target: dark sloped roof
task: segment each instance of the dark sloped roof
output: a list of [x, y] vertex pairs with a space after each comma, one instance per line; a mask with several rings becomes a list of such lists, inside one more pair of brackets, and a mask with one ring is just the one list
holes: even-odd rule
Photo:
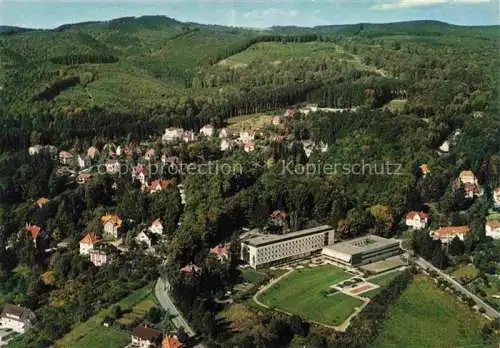
[[20, 321], [21, 320], [25, 320], [29, 319], [29, 317], [34, 315], [32, 311], [26, 308], [14, 305], [8, 304], [6, 304], [3, 309], [1, 317], [13, 317], [11, 316], [18, 317]]
[[134, 328], [132, 332], [132, 336], [138, 337], [144, 340], [147, 340], [151, 342], [159, 342], [162, 338], [162, 333], [153, 329], [143, 326], [139, 326], [135, 328]]

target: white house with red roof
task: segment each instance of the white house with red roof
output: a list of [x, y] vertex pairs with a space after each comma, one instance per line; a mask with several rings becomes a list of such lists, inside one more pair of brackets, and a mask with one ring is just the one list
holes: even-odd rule
[[294, 116], [295, 110], [291, 108], [289, 108], [285, 111], [284, 116], [287, 117], [292, 117]]
[[215, 255], [218, 260], [221, 261], [227, 260], [229, 256], [229, 251], [230, 243], [226, 243], [224, 244], [220, 244], [215, 247], [210, 249], [209, 253]]
[[494, 239], [500, 239], [500, 221], [488, 221], [485, 226], [486, 236], [490, 237]]
[[208, 124], [204, 126], [200, 129], [200, 134], [207, 137], [212, 137], [214, 133], [215, 129], [211, 124]]
[[455, 226], [441, 227], [437, 230], [433, 231], [431, 234], [434, 239], [439, 239], [443, 243], [448, 243], [456, 237], [463, 241], [467, 235], [470, 235], [471, 231], [467, 225], [462, 226]]
[[270, 214], [269, 221], [270, 223], [275, 225], [282, 226], [286, 224], [288, 217], [288, 213], [284, 212], [286, 211], [279, 210], [275, 210]]
[[150, 182], [149, 186], [149, 190], [151, 194], [155, 193], [168, 188], [169, 187], [169, 183], [168, 180], [154, 180]]
[[182, 138], [184, 131], [184, 129], [180, 128], [169, 128], [165, 129], [165, 132], [162, 137], [162, 141], [165, 142], [170, 142], [179, 140]]
[[470, 170], [465, 170], [461, 172], [460, 171], [459, 177], [462, 184], [466, 184], [469, 183], [475, 185], [477, 182], [477, 180], [474, 173]]
[[162, 235], [163, 233], [163, 227], [162, 222], [160, 218], [156, 218], [151, 224], [148, 229], [151, 233], [159, 235]]
[[79, 243], [80, 251], [80, 255], [89, 255], [90, 251], [94, 250], [94, 246], [102, 240], [99, 236], [92, 232], [91, 232], [89, 233], [88, 233], [81, 239]]
[[424, 164], [426, 163], [419, 165], [419, 168], [421, 172], [423, 177], [426, 177], [430, 172], [430, 170], [428, 164]]
[[253, 130], [242, 130], [244, 131], [240, 131], [239, 138], [240, 141], [244, 143], [246, 143], [254, 140], [256, 135], [256, 132]]
[[118, 215], [112, 214], [108, 214], [101, 217], [101, 221], [103, 226], [104, 235], [103, 233], [104, 239], [108, 240], [117, 239], [118, 237], [119, 231], [122, 225], [122, 221]]
[[144, 157], [145, 159], [149, 161], [155, 158], [156, 153], [155, 149], [151, 148], [152, 149], [149, 149], [145, 152]]
[[70, 152], [66, 151], [60, 151], [59, 156], [60, 163], [66, 165], [70, 164], [73, 157], [73, 156]]
[[227, 151], [233, 148], [234, 146], [234, 141], [233, 141], [229, 139], [222, 139], [221, 142], [220, 146], [220, 150], [224, 152], [225, 151]]
[[255, 143], [252, 141], [247, 141], [249, 142], [245, 143], [244, 147], [244, 151], [248, 153], [251, 152], [253, 152], [255, 149]]
[[94, 159], [95, 157], [99, 152], [97, 148], [93, 146], [92, 146], [87, 149], [87, 157], [91, 159]]
[[229, 135], [229, 129], [227, 128], [222, 128], [221, 130], [220, 128], [219, 134], [219, 138], [222, 139], [227, 138]]
[[140, 164], [138, 165], [132, 169], [132, 175], [131, 173], [132, 179], [132, 181], [139, 181], [143, 187], [146, 183], [147, 171], [146, 167]]
[[407, 226], [412, 228], [413, 229], [418, 230], [422, 229], [426, 227], [428, 222], [428, 214], [427, 214], [423, 212], [412, 211], [407, 214], [405, 222]]
[[186, 274], [196, 274], [201, 272], [201, 268], [196, 265], [191, 263], [191, 264], [186, 265], [180, 269], [180, 272]]

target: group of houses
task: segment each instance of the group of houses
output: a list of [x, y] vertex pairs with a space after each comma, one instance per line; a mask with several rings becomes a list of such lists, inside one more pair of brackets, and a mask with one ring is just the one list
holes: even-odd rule
[[[461, 187], [464, 189], [465, 197], [470, 199], [483, 196], [484, 192], [483, 188], [479, 185], [478, 181], [474, 173], [470, 170], [465, 170], [460, 172], [459, 176], [453, 183], [453, 189], [455, 190]], [[448, 243], [456, 237], [463, 241], [467, 235], [471, 234], [471, 229], [466, 225], [462, 226], [444, 226], [430, 232], [432, 237], [444, 243]], [[420, 230], [428, 227], [429, 219], [429, 214], [421, 211], [411, 211], [406, 216], [405, 223], [408, 228], [415, 230]], [[486, 236], [496, 239], [500, 239], [500, 221], [490, 220], [485, 223], [485, 232]], [[493, 205], [495, 209], [500, 208], [500, 187], [493, 189]], [[421, 172], [424, 177], [431, 173], [427, 164], [423, 164], [419, 166]]]
[[[101, 217], [102, 229], [102, 237], [93, 232], [89, 232], [81, 239], [79, 244], [80, 248], [80, 255], [89, 257], [91, 262], [96, 266], [101, 266], [110, 261], [110, 253], [107, 247], [108, 243], [115, 246], [120, 244], [116, 242], [121, 236], [122, 219], [117, 214], [108, 214]], [[161, 219], [157, 217], [149, 226], [138, 233], [134, 239], [137, 244], [145, 247], [147, 252], [154, 253], [154, 248], [160, 240], [165, 240], [163, 229], [163, 225]]]

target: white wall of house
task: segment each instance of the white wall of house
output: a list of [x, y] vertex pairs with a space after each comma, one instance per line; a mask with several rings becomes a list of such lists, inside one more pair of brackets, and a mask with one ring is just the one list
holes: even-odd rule
[[114, 239], [118, 238], [118, 227], [112, 222], [109, 221], [105, 223], [103, 227], [104, 233], [104, 238], [107, 239]]
[[425, 228], [427, 223], [427, 219], [423, 219], [421, 218], [417, 215], [412, 219], [406, 219], [406, 224], [407, 226], [412, 228], [418, 230]]
[[14, 331], [19, 333], [23, 333], [32, 326], [32, 322], [29, 320], [23, 321], [13, 316], [11, 317], [7, 316], [3, 316], [0, 320], [0, 328], [6, 329], [10, 329]]
[[491, 237], [494, 239], [500, 239], [500, 227], [493, 228], [493, 227], [488, 224], [486, 224], [486, 229], [485, 227], [486, 232], [486, 236]]
[[80, 243], [80, 255], [89, 255], [90, 251], [94, 249], [94, 244], [84, 243]]

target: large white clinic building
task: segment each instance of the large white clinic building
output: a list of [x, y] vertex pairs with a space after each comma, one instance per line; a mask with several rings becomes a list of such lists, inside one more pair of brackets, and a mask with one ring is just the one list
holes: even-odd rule
[[241, 259], [255, 269], [268, 266], [308, 256], [316, 252], [319, 252], [323, 247], [334, 243], [334, 229], [328, 225], [316, 227], [280, 235], [258, 234], [242, 239], [241, 246]]
[[322, 255], [326, 258], [347, 265], [362, 265], [384, 259], [398, 254], [401, 252], [400, 241], [392, 239], [388, 239], [374, 235], [368, 235], [332, 245], [325, 246], [322, 251]]

